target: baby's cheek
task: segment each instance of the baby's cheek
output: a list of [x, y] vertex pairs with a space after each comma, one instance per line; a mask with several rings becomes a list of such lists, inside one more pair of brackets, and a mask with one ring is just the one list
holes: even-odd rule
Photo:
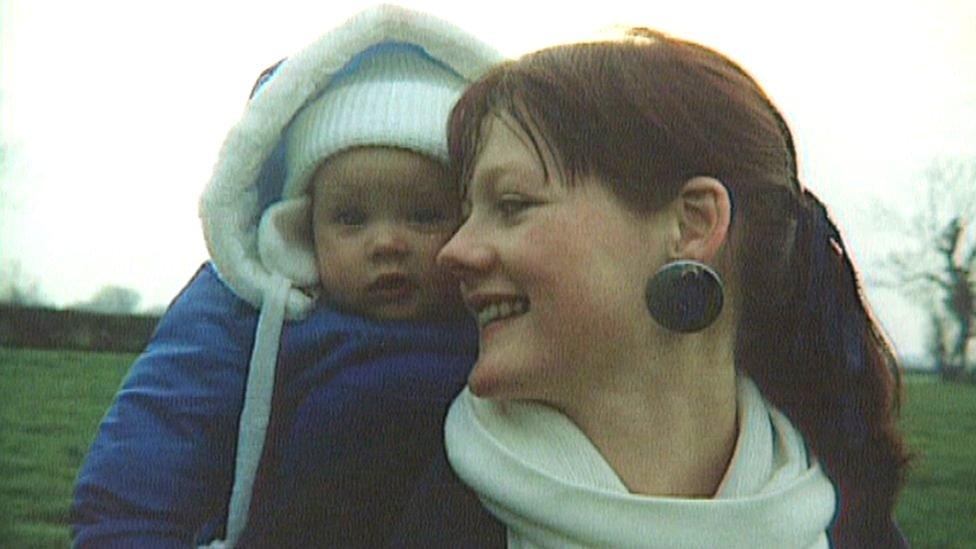
[[439, 294], [450, 300], [461, 301], [460, 282], [450, 272], [445, 269], [438, 268], [433, 274], [435, 285]]
[[447, 267], [442, 266], [436, 261], [437, 255], [441, 249], [452, 237], [453, 233], [444, 232], [426, 235], [421, 245], [422, 249], [417, 251], [423, 258], [425, 283], [426, 283], [429, 300], [437, 313], [445, 313], [452, 316], [456, 313], [464, 310], [460, 289], [460, 283]]
[[435, 308], [440, 311], [452, 316], [456, 313], [459, 314], [464, 311], [463, 301], [460, 289], [460, 285], [456, 278], [447, 271], [443, 269], [438, 269], [431, 272], [432, 283], [430, 290], [432, 294], [431, 299], [435, 304]]
[[420, 245], [417, 253], [422, 257], [422, 261], [429, 274], [440, 279], [447, 277], [453, 278], [446, 267], [439, 265], [437, 261], [437, 257], [440, 251], [450, 239], [452, 235], [435, 234], [437, 235], [429, 235]]

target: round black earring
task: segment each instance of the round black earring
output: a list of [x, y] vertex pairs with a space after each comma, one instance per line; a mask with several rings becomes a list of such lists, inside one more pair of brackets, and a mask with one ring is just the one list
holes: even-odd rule
[[645, 290], [646, 305], [653, 319], [668, 330], [684, 333], [700, 331], [713, 323], [722, 309], [724, 298], [724, 288], [720, 277], [715, 271], [703, 263], [687, 260], [680, 260], [667, 263], [648, 280]]

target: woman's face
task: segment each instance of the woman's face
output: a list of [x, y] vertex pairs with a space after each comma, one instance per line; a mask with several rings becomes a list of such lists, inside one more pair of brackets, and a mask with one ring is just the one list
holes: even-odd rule
[[470, 215], [437, 258], [459, 276], [466, 305], [477, 318], [480, 331], [480, 355], [468, 381], [472, 391], [481, 396], [558, 401], [608, 379], [616, 366], [647, 344], [652, 322], [643, 304], [643, 288], [648, 277], [666, 260], [667, 215], [639, 215], [627, 209], [597, 180], [583, 181], [571, 187], [547, 177], [542, 163], [526, 135], [504, 117], [491, 117], [486, 121], [483, 148], [475, 164], [466, 200]]

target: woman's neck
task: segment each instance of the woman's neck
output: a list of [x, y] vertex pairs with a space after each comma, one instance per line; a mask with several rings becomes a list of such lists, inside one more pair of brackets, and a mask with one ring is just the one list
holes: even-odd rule
[[737, 439], [736, 387], [732, 345], [716, 345], [712, 338], [707, 346], [696, 344], [694, 335], [683, 338], [686, 349], [657, 356], [642, 367], [614, 368], [616, 372], [626, 371], [638, 373], [633, 376], [607, 376], [616, 383], [589, 388], [558, 406], [590, 439], [631, 492], [648, 495], [687, 497], [709, 497], [714, 495], [726, 472]]

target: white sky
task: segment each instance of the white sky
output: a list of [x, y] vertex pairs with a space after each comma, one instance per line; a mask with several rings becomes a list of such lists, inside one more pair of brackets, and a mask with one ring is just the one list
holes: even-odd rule
[[[18, 262], [24, 275], [37, 281], [46, 298], [59, 305], [82, 301], [107, 284], [130, 286], [142, 294], [144, 307], [167, 303], [206, 257], [196, 212], [197, 198], [208, 178], [224, 135], [240, 114], [252, 83], [263, 68], [292, 53], [371, 2], [317, 2], [305, 0], [215, 1], [0, 0], [0, 136], [13, 154], [0, 169], [0, 266]], [[802, 179], [830, 205], [858, 261], [866, 268], [886, 248], [899, 245], [870, 212], [877, 201], [908, 212], [916, 201], [914, 182], [935, 156], [976, 154], [976, 3], [969, 0], [807, 1], [591, 1], [574, 6], [567, 2], [454, 2], [400, 2], [452, 21], [513, 56], [555, 42], [577, 40], [611, 24], [649, 26], [714, 47], [740, 62], [763, 84], [792, 125], [801, 157]], [[900, 350], [915, 355], [923, 345], [920, 314], [890, 292], [868, 289], [879, 315]]]

